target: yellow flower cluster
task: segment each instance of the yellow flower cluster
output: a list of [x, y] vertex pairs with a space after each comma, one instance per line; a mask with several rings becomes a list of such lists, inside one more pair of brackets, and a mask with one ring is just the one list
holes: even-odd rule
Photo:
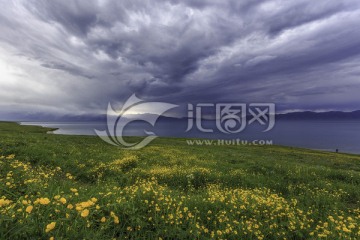
[[1, 198], [0, 201], [0, 207], [3, 207], [9, 205], [11, 202], [12, 201], [5, 198]]
[[35, 200], [34, 203], [35, 204], [48, 205], [50, 202], [49, 198], [39, 198]]
[[55, 228], [56, 224], [56, 222], [52, 222], [46, 226], [45, 232], [47, 233], [51, 231]]
[[[61, 168], [48, 169], [44, 167], [36, 168], [29, 163], [15, 160], [15, 156], [11, 156], [0, 158], [0, 165], [3, 172], [0, 182], [6, 190], [0, 200], [0, 219], [14, 219], [14, 221], [4, 221], [4, 229], [16, 227], [32, 228], [37, 235], [42, 234], [48, 238], [62, 236], [69, 238], [67, 234], [76, 234], [75, 224], [80, 229], [95, 229], [110, 238], [120, 236], [134, 239], [143, 236], [155, 229], [164, 229], [162, 237], [175, 238], [180, 234], [190, 239], [302, 239], [308, 238], [347, 239], [360, 239], [360, 211], [358, 207], [347, 212], [338, 210], [329, 210], [324, 218], [319, 218], [317, 206], [300, 206], [301, 199], [285, 197], [268, 188], [254, 188], [226, 187], [220, 184], [208, 184], [194, 193], [194, 187], [186, 190], [174, 189], [160, 181], [173, 176], [186, 176], [185, 184], [195, 185], [196, 181], [211, 173], [210, 169], [204, 167], [178, 168], [155, 166], [147, 172], [143, 170], [131, 170], [133, 175], [144, 174], [147, 178], [135, 180], [131, 183], [124, 185], [109, 183], [91, 185], [78, 182], [77, 177], [62, 171]], [[334, 192], [325, 188], [313, 190], [308, 185], [300, 184], [298, 186], [290, 185], [287, 190], [309, 192], [314, 191], [314, 196], [330, 195], [334, 200], [347, 196], [345, 191]], [[104, 165], [113, 167], [111, 171], [127, 171], [138, 163], [138, 158], [127, 156]], [[246, 174], [246, 170], [234, 170], [228, 175], [239, 176]], [[64, 180], [66, 184], [59, 186], [51, 179], [56, 176]], [[25, 232], [21, 237], [14, 235], [14, 239], [27, 237]], [[5, 195], [10, 191], [17, 193]], [[169, 152], [169, 158], [175, 153]], [[105, 166], [99, 163], [98, 166]]]

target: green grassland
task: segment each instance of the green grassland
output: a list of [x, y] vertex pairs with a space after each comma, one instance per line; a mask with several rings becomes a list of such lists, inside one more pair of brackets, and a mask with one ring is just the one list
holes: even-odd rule
[[32, 126], [21, 126], [14, 123], [1, 122], [0, 127], [0, 239], [360, 239], [360, 156], [348, 154], [333, 153], [278, 146], [188, 146], [185, 139], [159, 138], [143, 149], [134, 151], [112, 146], [93, 136], [73, 136], [46, 134], [49, 129]]

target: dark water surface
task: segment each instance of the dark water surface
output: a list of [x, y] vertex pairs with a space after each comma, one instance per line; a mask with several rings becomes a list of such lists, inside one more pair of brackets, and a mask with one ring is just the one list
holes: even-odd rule
[[[236, 134], [225, 134], [218, 131], [211, 133], [205, 133], [195, 129], [185, 133], [187, 126], [187, 120], [163, 120], [156, 123], [155, 127], [143, 122], [133, 122], [126, 127], [123, 135], [128, 136], [144, 136], [144, 130], [151, 131], [159, 136], [168, 137], [180, 137], [218, 139], [238, 139], [251, 141], [254, 140], [272, 140], [273, 144], [308, 148], [329, 151], [335, 151], [336, 148], [341, 152], [360, 154], [360, 121], [345, 121], [297, 120], [278, 120], [273, 129], [268, 132], [261, 132], [265, 129], [259, 125], [251, 125], [246, 127], [244, 131]], [[59, 128], [53, 133], [57, 134], [76, 135], [96, 135], [94, 129], [103, 130], [107, 128], [105, 122], [84, 122], [80, 123], [66, 122], [22, 122], [23, 125], [38, 125], [53, 128]], [[206, 121], [202, 124], [207, 128], [216, 129], [214, 121]]]

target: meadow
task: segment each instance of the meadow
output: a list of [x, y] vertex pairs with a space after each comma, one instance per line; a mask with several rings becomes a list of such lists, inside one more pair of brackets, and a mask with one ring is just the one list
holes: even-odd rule
[[[32, 126], [21, 126], [14, 123], [1, 122], [0, 127], [0, 239], [280, 239], [360, 239], [360, 156], [348, 154], [326, 152], [279, 146], [187, 146], [185, 139], [159, 138], [143, 149], [135, 151], [127, 150], [112, 146], [93, 136], [73, 136], [46, 134], [50, 129]], [[137, 137], [128, 139], [136, 142]]]

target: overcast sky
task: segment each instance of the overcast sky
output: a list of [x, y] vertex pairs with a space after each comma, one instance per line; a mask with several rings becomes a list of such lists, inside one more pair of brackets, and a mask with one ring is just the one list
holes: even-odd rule
[[330, 0], [272, 0], [268, 1], [248, 0], [216, 0], [154, 1], [138, 0], [120, 1], [100, 0], [96, 1], [32, 0], [0, 0], [0, 114], [23, 113], [76, 114], [105, 112], [108, 102], [120, 104], [134, 93], [142, 99], [180, 104], [203, 102], [275, 102], [278, 110], [360, 110], [360, 0]]

